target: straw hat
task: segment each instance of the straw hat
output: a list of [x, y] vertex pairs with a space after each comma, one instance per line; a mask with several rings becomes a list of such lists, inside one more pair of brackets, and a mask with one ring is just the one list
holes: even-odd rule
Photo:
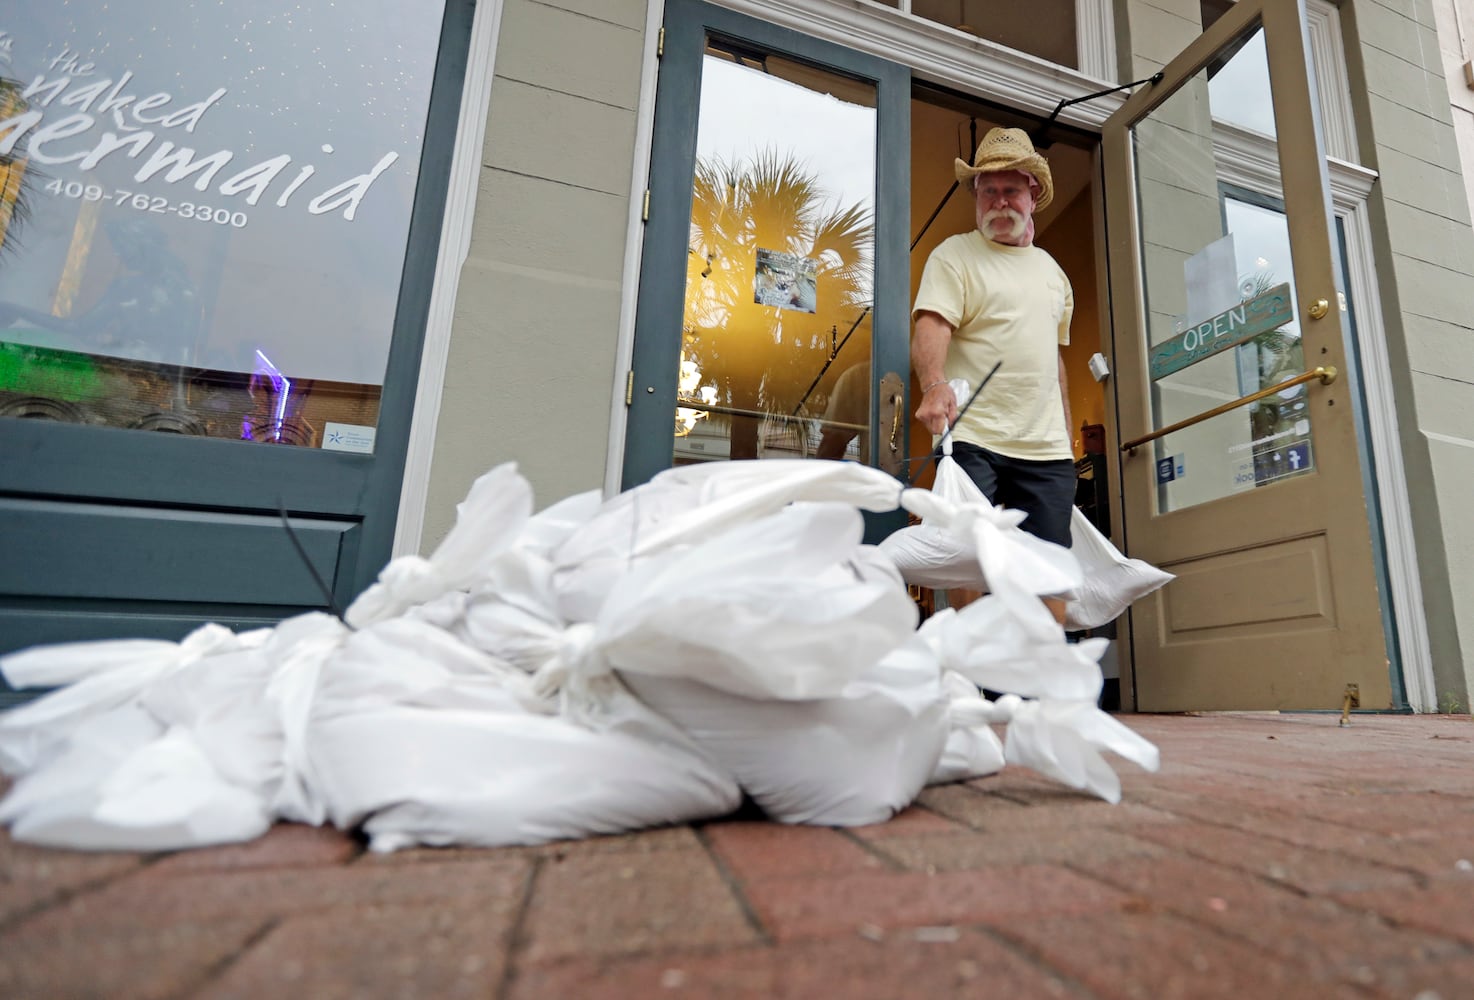
[[1047, 161], [1035, 149], [1027, 133], [1017, 128], [993, 128], [987, 132], [979, 144], [972, 165], [959, 158], [954, 161], [957, 180], [966, 185], [980, 173], [1018, 170], [1028, 173], [1038, 182], [1039, 190], [1035, 206], [1036, 210], [1045, 208], [1053, 198], [1052, 176]]

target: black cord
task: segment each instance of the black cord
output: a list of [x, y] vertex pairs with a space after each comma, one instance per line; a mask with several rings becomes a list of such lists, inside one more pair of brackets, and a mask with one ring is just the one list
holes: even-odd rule
[[851, 326], [845, 335], [832, 350], [828, 358], [793, 410], [792, 416], [797, 416], [803, 409], [809, 397], [822, 379], [852, 335], [871, 310], [871, 306], [867, 305]]
[[308, 556], [291, 524], [282, 499], [278, 497], [277, 507], [282, 524], [293, 547], [319, 589], [330, 612], [341, 621], [345, 621], [343, 613], [339, 607], [332, 592]]

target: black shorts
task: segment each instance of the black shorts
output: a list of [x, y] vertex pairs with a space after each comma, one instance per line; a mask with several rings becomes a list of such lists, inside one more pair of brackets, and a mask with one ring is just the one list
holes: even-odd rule
[[1021, 525], [1022, 529], [1038, 537], [1068, 547], [1072, 544], [1070, 525], [1076, 491], [1077, 475], [1073, 460], [1024, 460], [1001, 455], [967, 442], [954, 442], [952, 457], [993, 504], [1024, 511], [1028, 515]]

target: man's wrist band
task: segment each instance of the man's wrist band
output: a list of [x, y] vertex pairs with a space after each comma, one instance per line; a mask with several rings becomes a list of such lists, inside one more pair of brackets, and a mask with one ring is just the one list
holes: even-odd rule
[[931, 383], [923, 388], [923, 394], [924, 394], [939, 385], [944, 385], [947, 381], [945, 378]]

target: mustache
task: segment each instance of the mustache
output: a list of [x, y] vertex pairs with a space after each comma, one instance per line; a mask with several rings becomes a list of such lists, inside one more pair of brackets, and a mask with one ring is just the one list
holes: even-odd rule
[[1027, 229], [1028, 222], [1024, 214], [1009, 208], [987, 210], [979, 218], [980, 228], [987, 228], [998, 222], [1006, 223], [1007, 230], [1006, 234], [1000, 234], [1000, 238], [1012, 239], [1020, 237]]
[[1012, 209], [1007, 208], [990, 210], [984, 213], [982, 217], [984, 224], [999, 219], [1004, 219], [1016, 225], [1022, 222], [1023, 218], [1022, 214]]

